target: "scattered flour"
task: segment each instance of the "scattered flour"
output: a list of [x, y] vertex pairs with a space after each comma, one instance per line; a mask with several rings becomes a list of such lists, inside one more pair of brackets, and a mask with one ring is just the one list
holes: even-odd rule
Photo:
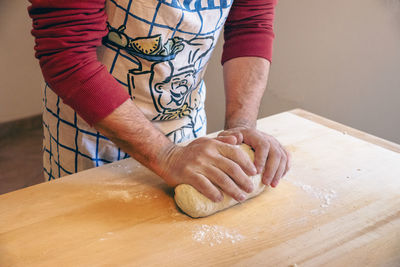
[[108, 232], [106, 233], [107, 237], [103, 237], [98, 240], [100, 241], [105, 241], [109, 239], [110, 239], [110, 237], [115, 233], [111, 232]]
[[103, 185], [120, 186], [135, 186], [140, 184], [140, 183], [136, 181], [131, 181], [126, 179], [122, 179], [118, 180], [114, 179], [113, 180], [107, 181], [102, 182]]
[[107, 198], [121, 200], [125, 202], [128, 202], [134, 199], [148, 200], [155, 199], [159, 198], [159, 195], [155, 194], [151, 194], [143, 192], [139, 192], [135, 194], [131, 194], [129, 191], [125, 190], [109, 190], [103, 193], [97, 192], [96, 195], [101, 196], [105, 195]]
[[148, 193], [142, 192], [138, 192], [140, 193], [135, 194], [134, 198], [137, 199], [144, 199], [148, 200], [149, 199], [155, 199], [159, 197], [158, 195], [152, 195]]
[[115, 199], [119, 199], [124, 201], [127, 202], [131, 201], [133, 198], [131, 194], [128, 191], [124, 190], [115, 190], [113, 191], [107, 191], [106, 194], [108, 198]]
[[133, 172], [134, 170], [139, 168], [141, 166], [139, 165], [130, 165], [114, 164], [116, 165], [112, 165], [111, 168], [120, 170], [128, 174], [134, 173]]
[[324, 189], [317, 188], [310, 185], [304, 184], [300, 182], [296, 181], [289, 181], [291, 182], [296, 186], [300, 187], [301, 189], [321, 201], [320, 207], [325, 208], [326, 208], [331, 204], [333, 199], [337, 197], [337, 195], [336, 191], [332, 190]]
[[208, 244], [212, 246], [220, 244], [224, 241], [227, 241], [231, 243], [235, 243], [244, 239], [245, 237], [234, 230], [230, 230], [218, 225], [210, 225], [202, 224], [204, 225], [199, 225], [196, 229], [192, 231], [192, 236], [193, 240], [203, 244]]

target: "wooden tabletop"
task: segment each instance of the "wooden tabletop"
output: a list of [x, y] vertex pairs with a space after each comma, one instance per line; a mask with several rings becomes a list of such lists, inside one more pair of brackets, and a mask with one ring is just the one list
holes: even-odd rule
[[292, 169], [276, 189], [268, 189], [259, 196], [227, 210], [206, 218], [192, 219], [181, 213], [174, 204], [173, 193], [157, 176], [131, 159], [124, 160], [82, 172], [54, 181], [40, 184], [0, 196], [0, 266], [400, 266], [400, 146], [326, 119], [302, 110], [293, 110], [258, 120], [258, 128], [273, 135], [291, 151], [293, 159]]

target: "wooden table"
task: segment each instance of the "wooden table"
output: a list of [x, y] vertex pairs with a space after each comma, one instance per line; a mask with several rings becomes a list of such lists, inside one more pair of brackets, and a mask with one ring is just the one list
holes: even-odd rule
[[165, 186], [158, 177], [131, 159], [124, 160], [69, 176], [59, 180], [41, 184], [0, 196], [0, 266], [400, 266], [400, 146], [325, 119], [302, 110], [294, 110], [258, 120], [258, 128], [275, 136], [290, 150], [293, 156], [293, 166], [286, 178], [276, 189], [269, 189], [256, 198], [210, 217], [199, 219], [191, 219], [178, 211], [173, 200], [173, 191]]

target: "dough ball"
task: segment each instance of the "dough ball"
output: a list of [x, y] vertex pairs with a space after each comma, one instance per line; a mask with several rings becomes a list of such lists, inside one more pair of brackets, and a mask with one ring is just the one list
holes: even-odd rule
[[[193, 187], [187, 184], [180, 184], [175, 189], [175, 201], [179, 208], [188, 215], [194, 218], [203, 217], [208, 216], [217, 212], [228, 208], [237, 204], [238, 203], [236, 200], [224, 193], [223, 194], [224, 197], [222, 201], [216, 203], [212, 201], [199, 192]], [[252, 193], [248, 194], [246, 200], [258, 195], [264, 190], [265, 186], [261, 180], [261, 175], [257, 173], [257, 175], [249, 177], [253, 183], [254, 189]], [[250, 146], [243, 144], [238, 146], [245, 152], [248, 154], [252, 161], [254, 161], [254, 153]]]

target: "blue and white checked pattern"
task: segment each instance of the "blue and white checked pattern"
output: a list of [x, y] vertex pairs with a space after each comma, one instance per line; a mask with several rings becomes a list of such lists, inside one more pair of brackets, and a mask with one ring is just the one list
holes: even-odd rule
[[[46, 85], [43, 92], [44, 111], [43, 115], [44, 137], [44, 170], [47, 181], [73, 173], [129, 157], [104, 136], [86, 124], [70, 107], [65, 105], [57, 95]], [[109, 22], [114, 25], [125, 25], [127, 29], [134, 29], [134, 34], [138, 36], [151, 36], [155, 34], [162, 34], [168, 38], [176, 36], [186, 39], [211, 36], [216, 40], [223, 25], [233, 0], [130, 0], [124, 1], [108, 0], [107, 10], [113, 9], [113, 21]], [[199, 91], [201, 102], [198, 108], [185, 118], [185, 122], [177, 122], [175, 127], [169, 122], [154, 122], [170, 139], [177, 143], [195, 138], [204, 135], [206, 130], [206, 120], [204, 108], [205, 92], [205, 86], [202, 80]], [[126, 69], [139, 64], [137, 60], [121, 49], [105, 44], [105, 54], [102, 60], [116, 80], [128, 90], [132, 96], [127, 80]], [[208, 57], [201, 60], [207, 61]]]
[[[113, 161], [110, 157], [99, 153], [100, 145], [104, 143], [110, 145], [111, 142], [105, 137], [87, 126], [85, 128], [86, 123], [74, 112], [69, 107], [62, 103], [61, 99], [53, 93], [46, 84], [43, 92], [45, 109], [43, 116], [44, 140], [44, 171], [48, 180], [53, 179], [81, 171], [88, 168], [102, 165]], [[118, 148], [117, 149], [113, 159], [118, 160], [130, 157]], [[73, 119], [72, 121], [61, 114], [60, 110], [65, 110], [71, 112]], [[88, 145], [93, 149], [88, 149], [85, 145], [80, 142], [83, 138], [91, 140], [92, 146]], [[48, 94], [52, 94], [52, 99], [57, 99], [54, 107], [48, 101]], [[63, 157], [67, 158], [69, 162], [72, 161], [73, 165], [67, 164], [63, 164]], [[88, 161], [92, 163], [90, 167], [83, 163]], [[46, 122], [50, 120], [50, 124]], [[73, 167], [66, 167], [69, 165]]]

